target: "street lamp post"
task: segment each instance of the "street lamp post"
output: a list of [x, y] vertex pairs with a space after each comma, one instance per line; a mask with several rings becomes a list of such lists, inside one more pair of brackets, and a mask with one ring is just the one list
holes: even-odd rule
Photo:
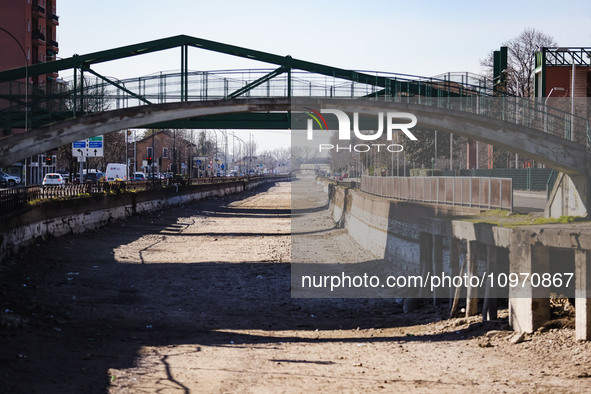
[[564, 91], [566, 90], [562, 87], [556, 86], [551, 89], [546, 98], [544, 103], [545, 119], [545, 125], [544, 130], [547, 134], [548, 130], [548, 110], [547, 103], [549, 99], [554, 91]]
[[235, 138], [239, 140], [244, 146], [244, 152], [247, 156], [248, 153], [247, 152], [247, 147], [248, 149], [246, 142], [239, 137], [238, 137], [234, 135], [233, 134], [234, 138]]
[[[224, 138], [225, 142], [223, 146], [226, 146], [223, 150], [224, 156], [224, 161], [222, 165], [224, 166], [224, 170], [227, 171], [227, 158], [228, 146], [228, 142], [227, 131], [225, 130], [218, 129], [214, 129], [213, 128], [214, 132], [219, 131], [222, 135]], [[217, 133], [216, 135], [216, 156], [217, 154]]]

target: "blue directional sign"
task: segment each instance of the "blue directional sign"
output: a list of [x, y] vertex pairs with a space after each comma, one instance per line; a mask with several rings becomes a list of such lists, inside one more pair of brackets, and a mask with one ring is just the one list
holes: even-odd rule
[[102, 136], [98, 136], [96, 137], [92, 137], [88, 139], [89, 148], [103, 148], [103, 138]]
[[104, 147], [103, 136], [95, 136], [88, 139], [79, 141], [77, 141], [72, 143], [72, 155], [79, 157], [99, 157], [104, 155], [103, 151]]

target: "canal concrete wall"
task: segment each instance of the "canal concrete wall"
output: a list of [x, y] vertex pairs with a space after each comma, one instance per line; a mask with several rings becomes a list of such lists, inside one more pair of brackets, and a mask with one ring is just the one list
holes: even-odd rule
[[[541, 327], [551, 318], [550, 307], [551, 288], [536, 285], [533, 277], [547, 273], [561, 281], [572, 276], [572, 288], [575, 301], [575, 337], [579, 340], [591, 340], [591, 223], [530, 225], [509, 228], [486, 223], [476, 223], [452, 218], [456, 216], [476, 213], [472, 209], [401, 202], [374, 196], [318, 179], [327, 185], [330, 211], [336, 223], [346, 228], [351, 236], [365, 249], [391, 263], [393, 270], [400, 274], [422, 274], [426, 268], [434, 275], [444, 272], [450, 275], [466, 274], [478, 276], [493, 272], [499, 272], [516, 275], [521, 279], [526, 275], [532, 279], [517, 286], [509, 287], [502, 297], [508, 299], [509, 324], [515, 331], [531, 333]], [[480, 289], [466, 289], [465, 316], [482, 313], [483, 320], [497, 319], [496, 298], [488, 284]], [[438, 293], [437, 298], [453, 296], [449, 293]]]
[[279, 180], [278, 179], [258, 179], [250, 181], [242, 181], [184, 186], [116, 195], [100, 195], [79, 199], [49, 201], [2, 219], [0, 223], [0, 262], [10, 253], [16, 253], [22, 248], [32, 244], [35, 240], [62, 236], [68, 234], [76, 234], [95, 229], [133, 215], [162, 209], [166, 207], [216, 197], [242, 192], [246, 190], [251, 190], [264, 183]]
[[[324, 181], [320, 181], [327, 190], [330, 198], [330, 211], [334, 220], [340, 225], [345, 227], [353, 238], [365, 249], [393, 264], [396, 269], [406, 273], [418, 273], [419, 268], [418, 264], [420, 252], [419, 243], [420, 226], [422, 217], [444, 217], [475, 214], [479, 213], [480, 209], [467, 207], [413, 203], [382, 198], [359, 191]], [[450, 260], [445, 258], [447, 266]]]

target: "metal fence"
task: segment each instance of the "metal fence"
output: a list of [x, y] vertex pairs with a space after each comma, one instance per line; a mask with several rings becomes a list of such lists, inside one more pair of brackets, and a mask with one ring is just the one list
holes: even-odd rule
[[[25, 121], [32, 127], [38, 127], [52, 122], [96, 112], [151, 104], [183, 101], [214, 100], [232, 97], [261, 97], [368, 98], [429, 106], [470, 113], [518, 124], [586, 145], [591, 149], [591, 129], [588, 117], [584, 116], [587, 105], [586, 99], [578, 100], [574, 117], [570, 108], [571, 102], [570, 98], [534, 99], [493, 95], [489, 81], [460, 76], [459, 83], [457, 77], [446, 75], [435, 78], [380, 72], [358, 71], [375, 76], [375, 83], [354, 81], [301, 70], [294, 70], [271, 77], [272, 69], [243, 69], [239, 70], [222, 70], [162, 73], [108, 82], [99, 78], [86, 78], [74, 88], [73, 80], [60, 87], [60, 91], [50, 94], [44, 91], [33, 92], [28, 96], [31, 103], [25, 108], [21, 81], [0, 82], [0, 94], [4, 95], [15, 104], [0, 110], [0, 126], [6, 130], [14, 128], [26, 128]], [[266, 78], [265, 82], [255, 83]]]
[[390, 177], [362, 176], [361, 183], [361, 190], [368, 193], [379, 196], [426, 203], [454, 205], [493, 209], [500, 209], [513, 210], [513, 198], [512, 179], [504, 178], [452, 177]]
[[207, 178], [195, 178], [190, 180], [186, 179], [172, 180], [174, 179], [127, 182], [102, 182], [79, 184], [67, 184], [62, 187], [43, 187], [38, 185], [0, 190], [0, 215], [19, 209], [26, 206], [31, 202], [45, 200], [70, 197], [82, 196], [86, 194], [93, 195], [101, 194], [118, 193], [134, 190], [143, 190], [167, 188], [177, 188], [181, 186], [212, 183], [233, 182], [237, 181], [252, 180], [257, 178], [237, 177], [211, 177]]
[[439, 173], [437, 169], [433, 175], [448, 176], [482, 177], [486, 178], [490, 177], [495, 178], [511, 178], [513, 181], [513, 188], [516, 190], [541, 191], [546, 191], [548, 187], [551, 189], [554, 183], [555, 177], [553, 174], [554, 170], [550, 168], [529, 168], [509, 169], [498, 168], [494, 169], [467, 169], [452, 171], [444, 170]]

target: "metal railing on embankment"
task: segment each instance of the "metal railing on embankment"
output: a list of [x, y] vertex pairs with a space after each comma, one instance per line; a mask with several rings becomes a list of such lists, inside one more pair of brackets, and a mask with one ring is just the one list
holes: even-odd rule
[[54, 186], [43, 187], [38, 185], [0, 190], [0, 215], [1, 215], [26, 206], [30, 203], [36, 201], [48, 200], [62, 198], [72, 198], [87, 195], [91, 195], [117, 193], [122, 193], [130, 191], [151, 190], [166, 188], [176, 188], [191, 185], [255, 180], [261, 177], [210, 177], [206, 178], [182, 179], [175, 180], [173, 179], [124, 182], [102, 182], [78, 184], [66, 184], [62, 187]]
[[504, 209], [513, 211], [513, 198], [512, 179], [508, 178], [452, 177], [390, 177], [362, 176], [361, 183], [361, 191], [378, 196], [416, 202], [465, 206], [492, 209]]

